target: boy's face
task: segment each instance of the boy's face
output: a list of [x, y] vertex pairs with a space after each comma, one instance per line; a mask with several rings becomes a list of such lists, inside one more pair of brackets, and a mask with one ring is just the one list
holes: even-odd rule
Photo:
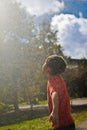
[[44, 69], [43, 70], [47, 77], [49, 78], [51, 75], [51, 71], [50, 67], [45, 64], [43, 66]]

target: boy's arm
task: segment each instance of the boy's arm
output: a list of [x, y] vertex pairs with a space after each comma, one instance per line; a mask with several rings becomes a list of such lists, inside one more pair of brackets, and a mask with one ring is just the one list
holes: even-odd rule
[[58, 116], [58, 96], [57, 92], [53, 92], [52, 95], [52, 105], [53, 109], [51, 114], [50, 115], [50, 121], [52, 121], [53, 119], [54, 123], [58, 124], [58, 119], [59, 121]]
[[52, 100], [53, 112], [57, 114], [58, 116], [58, 96], [57, 92], [53, 92], [52, 95]]

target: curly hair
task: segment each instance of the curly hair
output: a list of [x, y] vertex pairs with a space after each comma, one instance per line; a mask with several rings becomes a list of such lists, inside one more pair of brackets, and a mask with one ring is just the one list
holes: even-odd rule
[[54, 55], [49, 56], [47, 59], [46, 58], [43, 68], [43, 71], [46, 67], [47, 65], [51, 70], [51, 75], [58, 75], [64, 72], [66, 68], [66, 62], [62, 56]]

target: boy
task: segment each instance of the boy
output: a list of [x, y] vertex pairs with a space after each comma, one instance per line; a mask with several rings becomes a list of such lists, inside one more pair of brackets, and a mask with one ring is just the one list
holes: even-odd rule
[[47, 87], [48, 103], [49, 110], [50, 116], [49, 121], [53, 123], [52, 124], [53, 130], [75, 130], [75, 126], [74, 121], [71, 115], [71, 110], [69, 97], [65, 82], [64, 81], [61, 75], [65, 70], [66, 68], [66, 63], [62, 57], [56, 55], [52, 55], [50, 56], [46, 59], [44, 64], [42, 68], [46, 75], [47, 75], [48, 79]]

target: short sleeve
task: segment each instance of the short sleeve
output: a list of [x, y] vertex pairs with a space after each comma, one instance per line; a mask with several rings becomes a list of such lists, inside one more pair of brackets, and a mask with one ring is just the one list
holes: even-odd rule
[[48, 82], [48, 87], [50, 94], [51, 96], [53, 92], [58, 92], [58, 84], [56, 80], [54, 79], [50, 79]]

